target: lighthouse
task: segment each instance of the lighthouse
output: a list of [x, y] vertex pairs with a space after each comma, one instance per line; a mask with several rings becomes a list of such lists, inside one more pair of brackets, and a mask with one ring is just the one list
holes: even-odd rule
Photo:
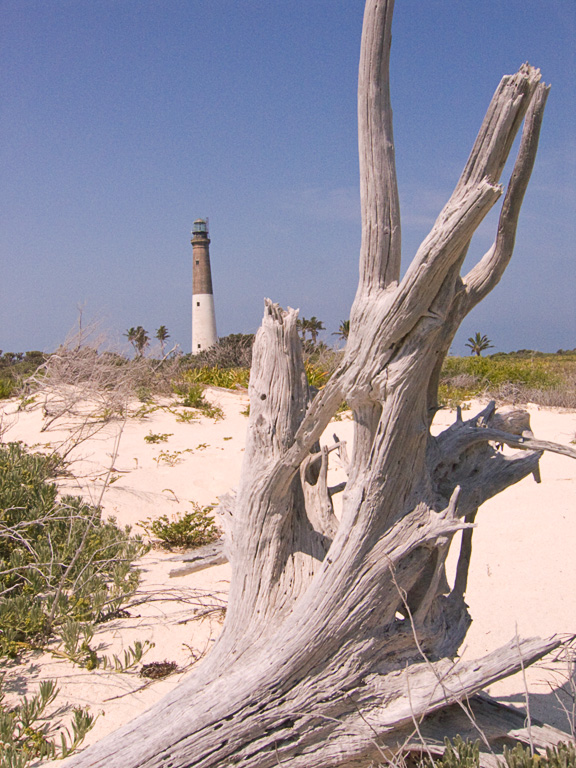
[[208, 224], [206, 219], [198, 219], [193, 223], [192, 237], [191, 241], [193, 250], [192, 333], [192, 354], [196, 354], [213, 346], [218, 340], [216, 328], [215, 312], [210, 263], [209, 248]]

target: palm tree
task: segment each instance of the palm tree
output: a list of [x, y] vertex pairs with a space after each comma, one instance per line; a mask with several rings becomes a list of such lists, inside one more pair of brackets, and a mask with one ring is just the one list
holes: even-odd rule
[[349, 335], [350, 327], [350, 319], [341, 322], [339, 328], [337, 332], [333, 332], [332, 335], [336, 335], [343, 341], [347, 341]]
[[316, 345], [318, 333], [323, 330], [325, 330], [324, 324], [315, 317], [317, 316], [312, 316], [307, 322], [307, 329], [310, 333], [312, 340], [313, 345]]
[[142, 326], [130, 327], [124, 335], [128, 338], [128, 340], [133, 346], [138, 356], [142, 356], [144, 351], [150, 340], [146, 330]]
[[161, 347], [161, 353], [163, 357], [164, 355], [165, 345], [170, 335], [165, 325], [161, 325], [157, 330], [155, 336], [156, 339], [159, 340]]
[[486, 335], [481, 335], [480, 332], [477, 332], [474, 337], [469, 337], [467, 342], [465, 346], [470, 347], [472, 355], [481, 356], [481, 353], [486, 350], [493, 347], [490, 341]]
[[136, 338], [137, 332], [135, 327], [130, 327], [123, 335], [127, 337], [128, 341], [136, 348], [135, 342]]

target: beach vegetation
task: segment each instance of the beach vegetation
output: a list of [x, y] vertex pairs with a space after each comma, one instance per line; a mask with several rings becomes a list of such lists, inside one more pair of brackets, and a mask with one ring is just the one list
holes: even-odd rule
[[147, 678], [153, 680], [162, 679], [179, 671], [178, 664], [174, 661], [165, 660], [161, 662], [153, 662], [143, 665], [139, 673], [141, 677]]
[[189, 549], [209, 544], [220, 538], [221, 532], [215, 523], [213, 515], [214, 505], [202, 506], [195, 502], [191, 502], [192, 507], [190, 511], [170, 517], [163, 515], [157, 518], [150, 518], [137, 524], [152, 538], [153, 543], [165, 549]]
[[[154, 643], [136, 640], [133, 645], [124, 649], [122, 657], [117, 654], [109, 656], [104, 654], [100, 655], [93, 646], [94, 632], [95, 628], [92, 623], [80, 622], [73, 619], [67, 619], [62, 625], [60, 633], [60, 641], [57, 649], [52, 648], [51, 653], [55, 656], [64, 658], [90, 671], [99, 668], [109, 671], [120, 672], [126, 672], [135, 668], [141, 661], [147, 651], [154, 647]], [[119, 616], [126, 617], [128, 613], [120, 610]]]
[[129, 528], [120, 528], [113, 518], [103, 520], [101, 507], [86, 503], [77, 496], [59, 496], [55, 478], [67, 469], [59, 456], [30, 452], [20, 443], [0, 444], [0, 655], [15, 657], [23, 650], [44, 646], [50, 638], [58, 637], [62, 627], [70, 618], [87, 623], [98, 623], [113, 615], [127, 603], [138, 587], [139, 574], [133, 563], [147, 549], [140, 536], [132, 536]]
[[349, 335], [350, 329], [350, 320], [348, 319], [341, 322], [337, 331], [332, 334], [338, 337], [342, 341], [347, 341]]
[[181, 399], [180, 404], [185, 407], [195, 409], [199, 411], [208, 418], [219, 420], [224, 418], [224, 411], [217, 405], [212, 404], [204, 397], [205, 389], [205, 385], [197, 381], [192, 381], [185, 376], [173, 383], [173, 387], [176, 394], [180, 395]]
[[18, 395], [21, 386], [26, 377], [33, 373], [37, 368], [45, 362], [46, 357], [43, 352], [35, 351], [31, 351], [24, 353], [2, 352], [0, 349], [0, 399], [7, 399]]
[[183, 449], [185, 450], [169, 451], [161, 451], [158, 456], [154, 459], [158, 466], [162, 463], [166, 464], [171, 467], [175, 466], [183, 461], [184, 454], [192, 452], [192, 449]]
[[65, 758], [78, 748], [95, 723], [97, 716], [92, 715], [87, 708], [75, 707], [72, 711], [69, 727], [55, 728], [52, 722], [51, 707], [58, 695], [59, 691], [54, 680], [44, 680], [40, 684], [37, 692], [29, 698], [23, 695], [11, 704], [4, 703], [5, 695], [0, 677], [0, 768], [24, 768], [37, 759], [46, 759]]
[[162, 356], [164, 356], [165, 346], [167, 341], [170, 337], [168, 330], [165, 325], [161, 325], [156, 332], [155, 337], [160, 343]]
[[145, 350], [151, 341], [147, 331], [140, 325], [138, 326], [129, 328], [124, 335], [132, 345], [138, 356], [143, 356]]
[[481, 332], [477, 332], [473, 337], [469, 337], [465, 346], [471, 348], [471, 354], [479, 357], [485, 351], [493, 346], [487, 336], [479, 333]]
[[173, 436], [173, 433], [153, 433], [150, 431], [148, 435], [144, 436], [144, 441], [150, 444], [154, 444], [163, 443], [168, 441], [169, 437]]
[[182, 369], [209, 368], [216, 368], [220, 369], [235, 368], [250, 369], [252, 360], [252, 348], [254, 340], [254, 334], [248, 334], [236, 333], [220, 338], [217, 343], [195, 355], [189, 354], [181, 356]]
[[442, 368], [439, 391], [439, 404], [449, 406], [479, 397], [494, 399], [498, 402], [526, 403], [531, 402], [543, 406], [576, 407], [576, 352], [542, 353], [525, 350], [511, 353], [498, 353], [484, 357], [447, 357]]
[[330, 371], [325, 369], [320, 365], [309, 360], [305, 360], [304, 367], [305, 367], [306, 375], [309, 386], [316, 389], [320, 389], [325, 386], [330, 377]]
[[198, 414], [191, 410], [186, 410], [181, 412], [173, 411], [176, 415], [176, 422], [181, 423], [190, 423], [198, 421]]
[[232, 390], [239, 389], [244, 389], [248, 387], [250, 368], [234, 367], [226, 368], [218, 366], [201, 366], [186, 370], [181, 374], [181, 379], [186, 382], [200, 384], [207, 386], [220, 387]]
[[[505, 745], [503, 751], [504, 761], [496, 759], [495, 764], [500, 768], [576, 768], [576, 744], [561, 742], [552, 747], [547, 747], [544, 754], [535, 753], [529, 746], [518, 742], [512, 747]], [[452, 740], [445, 738], [445, 749], [443, 755], [433, 761], [427, 756], [421, 761], [420, 768], [431, 768], [435, 766], [439, 768], [480, 768], [481, 761], [480, 752], [480, 741], [463, 740], [459, 735]]]

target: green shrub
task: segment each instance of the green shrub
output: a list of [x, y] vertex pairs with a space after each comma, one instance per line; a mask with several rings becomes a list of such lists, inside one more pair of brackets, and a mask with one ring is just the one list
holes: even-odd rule
[[[471, 742], [467, 740], [465, 742], [458, 734], [452, 742], [446, 738], [445, 741], [445, 750], [441, 759], [435, 759], [435, 765], [439, 768], [478, 768], [479, 764], [479, 741]], [[431, 760], [427, 759], [423, 762], [425, 767], [430, 768], [432, 765]]]
[[133, 561], [145, 551], [141, 538], [131, 538], [129, 528], [120, 529], [112, 518], [103, 522], [100, 509], [87, 504], [79, 497], [67, 496], [59, 498], [54, 476], [64, 468], [59, 457], [28, 452], [21, 443], [0, 444], [0, 655], [16, 655], [20, 649], [43, 644], [50, 635], [57, 634], [62, 623], [70, 618], [88, 622], [97, 622], [118, 611], [134, 592], [138, 583], [138, 572], [132, 568]]
[[159, 467], [161, 462], [169, 466], [173, 467], [182, 462], [184, 454], [193, 452], [192, 449], [184, 449], [184, 450], [169, 452], [171, 451], [161, 451], [158, 456], [154, 458], [154, 459]]
[[574, 744], [559, 743], [557, 746], [546, 749], [546, 755], [532, 755], [530, 749], [522, 744], [518, 744], [512, 749], [504, 747], [504, 756], [508, 768], [576, 768], [576, 748]]
[[213, 542], [219, 538], [221, 534], [215, 523], [211, 513], [214, 507], [210, 506], [202, 508], [199, 504], [192, 502], [192, 510], [182, 515], [173, 516], [170, 520], [167, 514], [155, 519], [150, 518], [137, 524], [149, 535], [157, 539], [162, 547], [168, 549], [179, 548], [192, 548], [202, 546]]
[[254, 334], [232, 334], [225, 337], [220, 338], [215, 345], [195, 355], [187, 355], [183, 357], [183, 363], [190, 368], [206, 367], [231, 368], [242, 368], [249, 369], [251, 365]]
[[89, 714], [88, 710], [80, 707], [74, 708], [70, 725], [71, 730], [62, 728], [57, 731], [51, 727], [46, 715], [47, 710], [57, 697], [59, 691], [54, 680], [41, 681], [37, 694], [28, 699], [25, 695], [9, 708], [2, 703], [4, 696], [0, 680], [0, 768], [24, 768], [32, 761], [38, 758], [65, 758], [79, 746], [93, 726], [96, 718]]
[[202, 409], [209, 405], [209, 404], [204, 397], [204, 385], [196, 382], [183, 382], [175, 387], [176, 393], [182, 396], [181, 404], [186, 407], [200, 409]]
[[13, 380], [6, 378], [0, 378], [0, 399], [6, 399], [12, 397], [15, 393], [17, 388], [15, 383]]
[[[545, 755], [533, 754], [528, 746], [518, 743], [512, 748], [504, 746], [504, 762], [498, 761], [499, 768], [576, 768], [576, 746], [572, 743], [560, 743], [554, 747], [547, 747]], [[453, 740], [445, 739], [445, 750], [442, 757], [433, 761], [438, 768], [479, 768], [480, 762], [480, 740], [473, 742], [463, 740], [460, 736], [456, 736]], [[428, 757], [422, 761], [423, 768], [431, 768], [432, 762]]]

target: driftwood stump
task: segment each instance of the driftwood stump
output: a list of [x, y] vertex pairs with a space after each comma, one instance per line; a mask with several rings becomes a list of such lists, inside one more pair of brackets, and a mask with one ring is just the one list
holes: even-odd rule
[[[430, 434], [441, 366], [461, 320], [498, 282], [512, 254], [520, 208], [534, 162], [547, 92], [538, 70], [526, 65], [499, 84], [459, 182], [402, 279], [400, 275], [400, 225], [388, 77], [393, 1], [366, 0], [359, 79], [359, 131], [363, 230], [358, 291], [351, 311], [350, 334], [342, 363], [326, 386], [310, 401], [294, 310], [285, 311], [269, 301], [255, 342], [250, 387], [251, 413], [239, 492], [224, 505], [226, 554], [233, 568], [229, 604], [223, 631], [210, 655], [166, 698], [140, 717], [65, 764], [82, 768], [165, 768], [242, 766], [246, 768], [368, 766], [403, 748], [422, 749], [421, 739], [474, 731], [472, 717], [484, 728], [484, 749], [510, 735], [529, 741], [521, 717], [476, 694], [487, 685], [526, 666], [558, 645], [558, 639], [517, 641], [475, 662], [457, 662], [457, 654], [470, 622], [464, 598], [471, 551], [472, 526], [481, 503], [512, 484], [537, 471], [542, 449], [574, 451], [535, 440], [519, 416], [497, 415], [492, 404], [474, 419], [457, 421], [436, 438]], [[344, 399], [354, 412], [355, 432], [340, 520], [335, 516], [326, 479], [330, 450], [319, 450], [318, 439]], [[504, 196], [494, 245], [468, 274], [461, 276], [462, 263], [475, 230], [503, 193], [499, 179], [518, 131], [521, 139], [514, 169]], [[455, 584], [448, 586], [444, 562], [453, 535], [464, 530]], [[555, 730], [532, 728], [535, 744], [551, 743], [560, 738]], [[510, 456], [497, 450], [496, 442], [520, 449]]]

